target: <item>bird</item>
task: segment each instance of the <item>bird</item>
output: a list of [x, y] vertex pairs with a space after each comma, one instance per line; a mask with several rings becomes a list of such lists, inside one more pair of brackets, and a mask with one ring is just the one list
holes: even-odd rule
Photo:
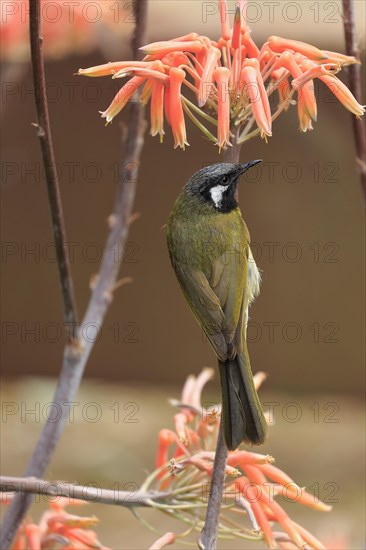
[[221, 419], [226, 446], [230, 450], [236, 450], [241, 443], [256, 445], [262, 444], [267, 436], [267, 424], [254, 383], [247, 346], [248, 307], [259, 293], [261, 277], [250, 248], [250, 234], [241, 214], [238, 202], [238, 182], [242, 174], [262, 160], [255, 160], [247, 163], [219, 163], [206, 166], [194, 173], [183, 188], [172, 209], [166, 225], [167, 245], [172, 266], [184, 296], [196, 319], [206, 335], [218, 359], [222, 398]]

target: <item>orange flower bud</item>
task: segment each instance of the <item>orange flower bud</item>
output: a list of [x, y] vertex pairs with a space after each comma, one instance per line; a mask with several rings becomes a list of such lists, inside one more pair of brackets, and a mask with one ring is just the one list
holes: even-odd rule
[[160, 142], [164, 141], [163, 140], [164, 133], [164, 92], [165, 86], [160, 82], [154, 80], [153, 85], [151, 99], [151, 117], [151, 128], [150, 132], [153, 137], [157, 134], [160, 134]]
[[229, 40], [231, 36], [230, 28], [228, 11], [227, 2], [226, 0], [219, 0], [219, 9], [221, 25], [222, 32], [222, 36], [225, 40]]
[[219, 49], [215, 47], [211, 47], [207, 52], [200, 83], [198, 95], [198, 103], [199, 107], [203, 107], [207, 100], [211, 90], [213, 79], [213, 74], [216, 67], [221, 56], [221, 53]]
[[145, 46], [139, 49], [144, 53], [150, 55], [158, 55], [162, 57], [167, 54], [171, 52], [181, 51], [194, 52], [199, 52], [203, 47], [203, 43], [199, 40], [185, 41], [165, 41], [152, 43]]
[[218, 124], [217, 143], [220, 149], [229, 145], [231, 145], [229, 140], [230, 138], [230, 99], [229, 86], [230, 72], [228, 68], [224, 67], [219, 67], [214, 71], [213, 76], [214, 80], [215, 80], [218, 92]]
[[41, 528], [33, 523], [30, 523], [30, 524], [26, 526], [24, 533], [27, 539], [28, 543], [27, 548], [30, 550], [38, 550], [43, 547], [42, 546], [42, 533]]
[[106, 118], [107, 124], [112, 121], [115, 116], [123, 109], [131, 98], [136, 92], [141, 85], [145, 80], [145, 78], [136, 76], [130, 79], [118, 92], [110, 105], [107, 110], [101, 113], [102, 118]]
[[156, 461], [156, 467], [159, 468], [168, 462], [169, 459], [168, 454], [169, 449], [172, 444], [178, 442], [178, 437], [172, 430], [164, 429], [159, 432], [158, 439], [158, 445]]
[[186, 145], [189, 145], [186, 136], [186, 129], [182, 105], [181, 98], [181, 87], [185, 77], [185, 72], [181, 69], [172, 67], [169, 74], [170, 78], [170, 99], [169, 112], [170, 122], [175, 142], [174, 148], [180, 147], [184, 149]]
[[113, 75], [124, 69], [133, 67], [136, 68], [145, 68], [150, 66], [152, 64], [150, 62], [142, 61], [124, 61], [122, 62], [118, 62], [108, 63], [97, 66], [92, 67], [85, 69], [79, 69], [77, 74], [79, 75], [93, 77], [100, 77], [104, 76]]
[[329, 88], [332, 92], [337, 98], [346, 108], [346, 109], [355, 114], [358, 119], [365, 113], [365, 106], [360, 105], [356, 99], [346, 85], [335, 76], [324, 75], [326, 76], [319, 76], [320, 80], [322, 80]]
[[244, 66], [243, 71], [242, 69], [239, 86], [248, 94], [251, 104], [254, 117], [262, 135], [272, 136], [271, 127], [271, 120], [266, 119], [268, 110], [264, 96], [265, 95], [268, 100], [265, 90], [262, 90], [263, 82], [258, 82], [256, 70], [250, 66]]
[[157, 540], [150, 546], [149, 550], [160, 550], [166, 547], [166, 546], [174, 543], [176, 539], [176, 535], [172, 532], [168, 532], [161, 537]]
[[300, 488], [292, 479], [291, 477], [281, 470], [275, 466], [267, 463], [262, 466], [262, 470], [264, 474], [277, 483], [284, 485], [288, 485], [292, 487], [296, 490], [299, 490]]
[[240, 6], [236, 7], [233, 29], [232, 38], [231, 44], [232, 48], [237, 49], [240, 47], [241, 43], [241, 15]]
[[284, 38], [276, 36], [271, 36], [268, 40], [268, 44], [271, 50], [277, 53], [281, 53], [287, 50], [298, 52], [302, 54], [310, 59], [319, 60], [327, 59], [327, 55], [326, 53], [311, 45], [303, 42]]
[[[304, 86], [308, 82], [315, 78], [326, 75], [333, 75], [339, 72], [341, 68], [339, 63], [330, 63], [332, 64], [318, 65], [311, 64], [312, 66], [306, 70], [297, 78], [292, 80], [291, 85], [297, 90]], [[302, 69], [304, 65], [306, 68], [309, 64], [303, 64]]]
[[254, 465], [267, 465], [271, 464], [274, 460], [273, 456], [246, 451], [235, 451], [229, 453], [228, 460], [228, 464], [235, 466], [244, 466], [245, 464]]

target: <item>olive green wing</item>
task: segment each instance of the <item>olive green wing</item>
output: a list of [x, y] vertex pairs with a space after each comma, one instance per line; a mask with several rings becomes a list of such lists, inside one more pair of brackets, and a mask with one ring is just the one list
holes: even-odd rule
[[227, 252], [213, 262], [210, 283], [210, 285], [214, 293], [218, 298], [224, 314], [224, 324], [223, 329], [228, 349], [228, 359], [235, 357], [235, 355], [240, 353], [243, 347], [245, 314], [248, 303], [247, 291], [248, 273], [248, 246], [231, 252]]
[[227, 252], [212, 262], [211, 275], [209, 281], [203, 272], [192, 270], [185, 266], [174, 265], [176, 274], [186, 299], [199, 323], [203, 329], [220, 360], [225, 361], [241, 352], [243, 346], [245, 315], [248, 301], [246, 297], [246, 290], [248, 274], [248, 263], [245, 248], [243, 251]]
[[200, 271], [191, 270], [188, 267], [175, 264], [174, 268], [183, 293], [193, 313], [206, 335], [220, 360], [226, 361], [227, 355], [227, 346], [223, 330], [225, 323], [225, 316], [218, 297], [213, 291], [205, 275]]

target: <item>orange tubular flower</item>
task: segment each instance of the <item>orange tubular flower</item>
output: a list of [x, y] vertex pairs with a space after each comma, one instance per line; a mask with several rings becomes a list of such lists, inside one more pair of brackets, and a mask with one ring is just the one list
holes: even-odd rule
[[308, 131], [313, 130], [312, 121], [311, 117], [308, 115], [306, 110], [304, 107], [304, 103], [299, 98], [298, 104], [298, 108], [299, 130], [303, 132], [307, 132]]
[[159, 71], [146, 68], [131, 68], [129, 69], [124, 69], [112, 76], [113, 79], [124, 78], [128, 76], [134, 75], [144, 77], [145, 79], [148, 78], [159, 81], [165, 84], [169, 83], [169, 77], [163, 73]]
[[308, 117], [315, 121], [317, 120], [317, 106], [314, 92], [314, 88], [313, 81], [311, 80], [306, 82], [301, 89], [298, 94], [298, 102], [303, 107], [301, 107]]
[[308, 69], [295, 79], [293, 79], [291, 84], [294, 89], [298, 90], [308, 82], [315, 78], [319, 78], [321, 76], [329, 75], [333, 75], [340, 71], [340, 64], [328, 64], [326, 65], [314, 65]]
[[200, 108], [204, 106], [211, 91], [212, 84], [213, 80], [213, 74], [216, 67], [221, 56], [221, 53], [219, 49], [215, 47], [211, 47], [207, 52], [203, 72], [201, 77], [199, 90], [198, 95], [198, 104]]
[[156, 461], [156, 467], [159, 468], [168, 462], [169, 458], [168, 452], [172, 444], [177, 442], [178, 438], [176, 434], [172, 431], [167, 429], [164, 429], [159, 432], [158, 439], [158, 447]]
[[235, 49], [239, 48], [241, 44], [241, 13], [240, 8], [241, 7], [237, 6], [235, 14], [234, 22], [233, 27], [233, 31], [231, 43], [231, 47]]
[[169, 85], [167, 88], [166, 86], [164, 97], [164, 109], [165, 117], [169, 125], [171, 126], [170, 115], [170, 102], [171, 90]]
[[152, 546], [150, 546], [149, 550], [161, 550], [166, 547], [166, 546], [174, 543], [176, 539], [176, 535], [172, 532], [168, 532], [154, 542]]
[[329, 88], [337, 98], [344, 106], [348, 110], [354, 114], [359, 118], [365, 113], [365, 106], [360, 105], [345, 84], [341, 81], [335, 76], [323, 75], [325, 76], [319, 76], [319, 79], [323, 81]]
[[164, 134], [164, 92], [165, 86], [161, 82], [157, 81], [152, 83], [151, 108], [151, 128], [150, 132], [152, 136], [159, 134], [160, 136], [160, 142], [162, 142]]
[[204, 368], [197, 378], [196, 377], [195, 382], [192, 388], [190, 400], [191, 405], [202, 413], [201, 395], [204, 387], [207, 383], [209, 381], [213, 378], [214, 374], [214, 370], [211, 368]]
[[241, 466], [242, 468], [245, 464], [254, 465], [270, 465], [275, 459], [269, 455], [265, 455], [258, 453], [243, 451], [231, 452], [228, 458], [228, 464], [234, 467]]
[[153, 55], [158, 54], [159, 56], [163, 56], [169, 53], [179, 51], [183, 51], [192, 52], [196, 53], [201, 51], [203, 47], [203, 43], [199, 40], [187, 41], [181, 41], [170, 41], [158, 42], [150, 44], [140, 48], [142, 52], [148, 55]]
[[229, 40], [231, 36], [229, 21], [227, 2], [226, 0], [219, 0], [219, 9], [221, 26], [222, 32], [222, 36], [225, 40]]
[[120, 62], [108, 63], [97, 66], [84, 69], [79, 69], [77, 74], [84, 76], [95, 77], [112, 76], [117, 73], [124, 69], [133, 67], [138, 68], [146, 68], [151, 66], [151, 62], [141, 61], [135, 61], [133, 62], [129, 61]]
[[331, 511], [332, 507], [317, 499], [316, 499], [314, 495], [310, 493], [303, 489], [299, 490], [291, 484], [286, 485], [286, 495], [289, 499], [300, 503], [313, 509], [318, 511], [327, 512]]
[[112, 121], [115, 116], [123, 109], [131, 98], [136, 92], [141, 85], [146, 79], [143, 77], [137, 77], [137, 76], [130, 79], [118, 92], [110, 105], [107, 110], [101, 113], [102, 118], [106, 118], [107, 124]]
[[263, 465], [262, 470], [264, 474], [277, 483], [288, 486], [294, 487], [294, 489], [300, 489], [298, 485], [293, 481], [291, 477], [281, 470], [272, 464], [267, 463]]
[[39, 526], [35, 524], [29, 524], [25, 529], [25, 535], [28, 540], [28, 541], [29, 547], [28, 545], [29, 550], [39, 550], [41, 547], [42, 532]]
[[247, 60], [244, 64], [244, 66], [248, 66], [252, 67], [255, 71], [256, 77], [256, 82], [260, 97], [263, 108], [267, 122], [268, 127], [271, 133], [272, 117], [268, 98], [260, 70], [259, 63], [258, 59]]
[[326, 53], [311, 45], [306, 43], [294, 40], [286, 39], [276, 36], [271, 36], [268, 40], [268, 44], [270, 48], [273, 52], [280, 53], [284, 52], [285, 50], [289, 50], [294, 52], [298, 52], [310, 59], [319, 60], [323, 60], [328, 58]]
[[242, 42], [246, 48], [247, 49], [247, 53], [250, 58], [258, 58], [260, 52], [254, 41], [252, 39], [250, 35], [250, 31], [246, 31], [243, 35], [242, 38]]
[[272, 72], [274, 72], [281, 68], [287, 69], [293, 78], [294, 80], [302, 75], [301, 69], [295, 59], [294, 54], [286, 51], [280, 55], [275, 63], [272, 68]]
[[327, 550], [325, 546], [315, 537], [308, 531], [303, 527], [295, 522], [293, 522], [294, 525], [306, 543], [307, 543], [313, 548], [316, 550]]
[[343, 68], [343, 66], [347, 66], [353, 64], [360, 64], [360, 62], [356, 58], [352, 56], [348, 56], [337, 52], [328, 51], [323, 49], [323, 53], [328, 56], [328, 61], [331, 63], [339, 63]]
[[250, 66], [246, 66], [242, 69], [240, 81], [241, 81], [241, 86], [250, 98], [253, 114], [257, 124], [261, 131], [261, 136], [272, 136], [271, 128], [271, 124], [268, 120], [262, 100], [262, 95], [258, 85], [256, 72], [254, 68]]
[[215, 80], [218, 92], [218, 126], [217, 143], [220, 149], [229, 145], [231, 145], [229, 140], [230, 138], [230, 101], [229, 88], [230, 70], [224, 67], [220, 67], [215, 70], [213, 76], [214, 80]]
[[175, 142], [174, 148], [180, 146], [183, 150], [188, 144], [186, 136], [186, 129], [181, 98], [181, 87], [185, 77], [185, 72], [181, 69], [173, 67], [170, 71], [170, 103], [169, 110], [170, 122]]
[[179, 438], [179, 440], [183, 445], [187, 446], [188, 444], [188, 440], [186, 432], [186, 416], [182, 413], [178, 413], [174, 416], [174, 420], [175, 428]]
[[264, 511], [259, 502], [257, 488], [251, 483], [247, 477], [242, 476], [235, 481], [235, 487], [239, 494], [244, 496], [249, 503], [255, 515], [257, 521], [263, 533], [265, 541], [270, 549], [276, 548], [276, 544], [274, 538], [272, 528], [266, 515]]

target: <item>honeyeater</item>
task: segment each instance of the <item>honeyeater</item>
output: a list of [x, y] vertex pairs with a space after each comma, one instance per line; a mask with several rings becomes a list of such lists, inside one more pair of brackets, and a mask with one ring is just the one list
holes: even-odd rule
[[237, 449], [241, 442], [263, 444], [267, 433], [267, 425], [254, 384], [247, 347], [246, 337], [249, 305], [259, 292], [260, 274], [251, 253], [249, 232], [241, 214], [237, 200], [237, 184], [242, 174], [260, 161], [256, 160], [245, 164], [219, 163], [202, 168], [190, 178], [178, 197], [167, 222], [167, 241], [171, 262], [184, 295], [196, 319], [205, 333], [218, 358], [222, 395], [222, 418], [225, 441], [229, 450]]

